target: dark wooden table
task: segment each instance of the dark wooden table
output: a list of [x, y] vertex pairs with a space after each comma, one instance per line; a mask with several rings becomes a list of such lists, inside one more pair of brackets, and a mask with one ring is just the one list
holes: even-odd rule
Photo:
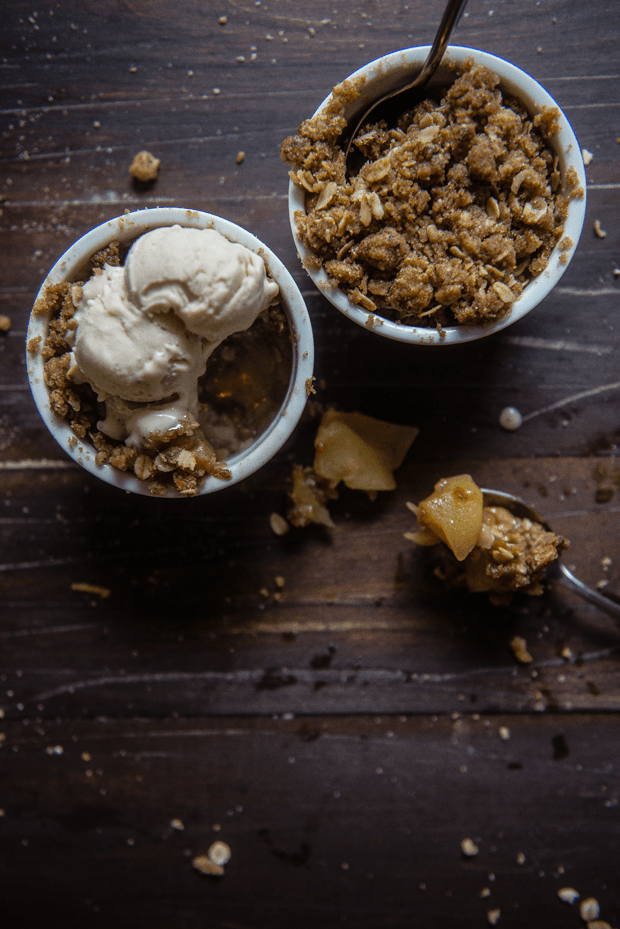
[[[578, 927], [580, 913], [556, 895], [566, 885], [600, 901], [601, 919], [620, 924], [620, 634], [615, 622], [560, 587], [503, 609], [443, 590], [402, 534], [412, 526], [404, 502], [427, 494], [438, 477], [467, 470], [481, 483], [525, 496], [573, 543], [566, 560], [586, 582], [620, 592], [619, 488], [620, 350], [620, 4], [615, 0], [472, 0], [454, 41], [508, 58], [537, 78], [565, 110], [583, 147], [589, 150], [587, 218], [577, 254], [558, 287], [528, 318], [492, 338], [459, 347], [411, 348], [379, 338], [342, 318], [314, 288], [297, 261], [287, 219], [287, 169], [278, 157], [280, 144], [340, 80], [370, 59], [406, 45], [430, 42], [443, 2], [284, 0], [113, 0], [36, 6], [10, 0], [3, 7], [0, 310], [13, 324], [0, 338], [1, 603], [0, 908], [4, 926], [135, 929], [485, 926], [499, 909], [498, 926]], [[317, 348], [317, 400], [421, 428], [392, 492], [374, 501], [349, 491], [332, 507], [336, 530], [298, 529], [279, 539], [270, 531], [269, 514], [284, 511], [291, 460], [311, 463], [314, 425], [302, 425], [282, 453], [253, 478], [209, 498], [180, 502], [127, 496], [91, 477], [63, 456], [36, 413], [25, 374], [24, 341], [30, 307], [45, 273], [69, 244], [90, 228], [124, 210], [176, 204], [219, 214], [248, 228], [280, 255], [300, 284], [312, 316]], [[217, 838], [229, 844], [233, 855], [221, 878], [201, 876], [190, 863]], [[163, 160], [158, 182], [142, 191], [132, 185], [128, 165], [141, 148]], [[527, 420], [515, 434], [502, 431], [497, 417], [506, 404], [518, 407]], [[534, 661], [519, 665], [508, 644], [515, 634], [525, 638]], [[76, 583], [109, 588], [108, 598], [71, 588]], [[478, 844], [476, 857], [460, 852], [465, 837]]]

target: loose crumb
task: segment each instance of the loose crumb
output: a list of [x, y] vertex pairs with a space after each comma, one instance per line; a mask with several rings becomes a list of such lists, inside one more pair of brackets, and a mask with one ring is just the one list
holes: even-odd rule
[[523, 852], [519, 852], [516, 857], [516, 861], [518, 865], [522, 865], [524, 864], [526, 859], [524, 854]]
[[476, 856], [479, 852], [479, 848], [474, 842], [471, 838], [466, 838], [461, 841], [461, 849], [464, 855], [468, 857]]
[[130, 166], [129, 171], [130, 175], [140, 182], [145, 183], [156, 180], [161, 162], [160, 159], [158, 159], [148, 151], [140, 151], [134, 158]]
[[594, 221], [594, 231], [597, 237], [601, 238], [605, 238], [607, 234], [605, 230], [602, 229], [601, 225], [598, 219]]
[[487, 919], [489, 924], [493, 926], [497, 924], [499, 920], [501, 913], [499, 908], [495, 909], [489, 910], [487, 912]]
[[11, 329], [12, 322], [10, 317], [5, 315], [0, 315], [0, 332], [7, 332]]
[[533, 659], [527, 648], [527, 641], [522, 637], [518, 636], [514, 636], [510, 643], [511, 648], [518, 661], [524, 664], [532, 663]]
[[243, 163], [246, 157], [246, 155], [244, 151], [239, 151], [236, 157], [236, 163], [239, 164]]
[[598, 901], [594, 898], [587, 898], [581, 902], [579, 910], [582, 920], [589, 922], [598, 919], [600, 912], [600, 907]]
[[286, 519], [278, 513], [275, 512], [270, 515], [270, 526], [273, 533], [278, 536], [283, 536], [290, 530], [290, 526]]
[[231, 850], [227, 843], [221, 841], [217, 841], [212, 844], [208, 850], [208, 856], [212, 863], [217, 866], [223, 866], [227, 864], [231, 857]]
[[588, 150], [584, 148], [582, 150], [582, 155], [583, 161], [585, 166], [588, 166], [592, 162], [594, 155]]
[[504, 740], [509, 740], [511, 735], [509, 728], [504, 726], [500, 726], [498, 731], [501, 739]]
[[99, 596], [103, 599], [106, 599], [112, 591], [108, 588], [83, 582], [73, 582], [71, 585], [71, 589], [75, 591], [87, 593]]
[[563, 901], [572, 905], [579, 897], [579, 893], [573, 888], [569, 887], [565, 887], [557, 891], [559, 899]]
[[211, 860], [208, 855], [198, 855], [192, 859], [192, 865], [195, 869], [204, 874], [214, 876], [220, 876], [224, 875], [224, 868]]
[[170, 821], [170, 827], [175, 830], [179, 831], [183, 831], [185, 827], [181, 819], [175, 818]]
[[491, 895], [491, 891], [490, 888], [486, 887], [480, 891], [479, 896], [481, 899], [487, 898]]
[[218, 21], [220, 25], [226, 25], [228, 21], [227, 18], [227, 16], [223, 15], [225, 16], [220, 16]]

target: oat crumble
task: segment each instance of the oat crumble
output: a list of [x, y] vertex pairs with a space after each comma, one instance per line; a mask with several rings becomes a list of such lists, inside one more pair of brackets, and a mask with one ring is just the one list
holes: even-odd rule
[[296, 135], [283, 141], [281, 157], [292, 166], [289, 177], [306, 192], [306, 212], [295, 213], [299, 235], [312, 254], [305, 266], [317, 269], [321, 267], [351, 302], [372, 313], [411, 325], [433, 327], [489, 322], [504, 316], [530, 280], [541, 273], [561, 236], [570, 198], [585, 196], [572, 166], [562, 179], [558, 158], [546, 141], [558, 131], [558, 109], [544, 109], [532, 118], [522, 103], [498, 90], [499, 76], [470, 59], [440, 100], [426, 99], [402, 116], [393, 130], [382, 121], [366, 129], [355, 143], [367, 160], [356, 177], [346, 179], [344, 155], [337, 142], [345, 126], [344, 109], [359, 93], [353, 80], [335, 87], [326, 110], [301, 124]]
[[158, 174], [161, 161], [147, 151], [140, 151], [134, 158], [129, 169], [130, 175], [140, 182], [147, 183], [156, 180]]

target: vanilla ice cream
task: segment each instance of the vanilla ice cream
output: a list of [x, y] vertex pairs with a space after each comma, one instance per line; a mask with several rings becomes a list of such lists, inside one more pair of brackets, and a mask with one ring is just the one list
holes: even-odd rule
[[158, 442], [170, 441], [175, 435], [190, 434], [198, 427], [198, 380], [204, 373], [209, 356], [226, 337], [249, 328], [257, 318], [279, 295], [278, 285], [267, 278], [264, 260], [244, 246], [231, 242], [215, 230], [174, 226], [158, 228], [139, 237], [133, 244], [122, 267], [106, 265], [83, 285], [75, 315], [68, 377], [77, 383], [88, 383], [106, 406], [106, 418], [97, 425], [104, 434], [137, 449], [156, 447]]

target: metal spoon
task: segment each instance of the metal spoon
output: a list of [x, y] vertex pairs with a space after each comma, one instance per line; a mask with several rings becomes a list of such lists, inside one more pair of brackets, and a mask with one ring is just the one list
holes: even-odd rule
[[[448, 0], [446, 8], [430, 52], [422, 68], [413, 80], [403, 79], [390, 91], [377, 100], [360, 115], [351, 117], [341, 140], [341, 147], [344, 147], [344, 143], [348, 136], [348, 142], [345, 152], [345, 163], [348, 159], [352, 144], [360, 128], [368, 119], [371, 113], [382, 103], [403, 92], [422, 89], [431, 78], [441, 61], [452, 33], [458, 22], [461, 14], [466, 6], [467, 0]], [[354, 126], [353, 130], [349, 134], [350, 126]]]
[[[587, 601], [616, 619], [620, 619], [620, 605], [585, 584], [573, 575], [571, 571], [557, 559], [547, 570], [547, 576], [554, 575], [567, 587], [571, 589]], [[484, 506], [502, 506], [519, 518], [527, 518], [542, 525], [547, 531], [553, 531], [546, 520], [530, 506], [520, 499], [507, 493], [482, 488]]]

